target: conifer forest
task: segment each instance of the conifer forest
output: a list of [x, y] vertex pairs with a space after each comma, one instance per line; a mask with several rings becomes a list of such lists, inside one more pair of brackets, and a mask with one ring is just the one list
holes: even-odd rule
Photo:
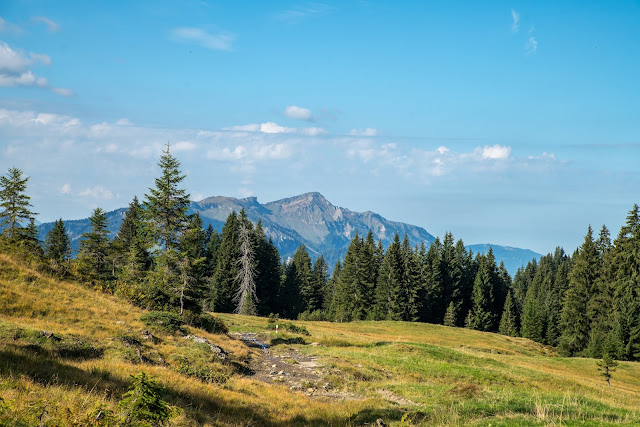
[[387, 248], [375, 240], [372, 232], [354, 235], [344, 259], [330, 268], [321, 255], [313, 261], [303, 244], [291, 259], [282, 260], [273, 242], [266, 237], [261, 223], [253, 224], [242, 211], [230, 213], [220, 234], [210, 226], [205, 230], [198, 214], [186, 215], [190, 197], [181, 186], [184, 175], [168, 144], [158, 164], [161, 174], [141, 201], [136, 197], [131, 202], [115, 239], [107, 238], [105, 211], [97, 207], [90, 218], [92, 230], [83, 235], [78, 255], [72, 260], [70, 244], [61, 218], [42, 243], [37, 240], [26, 177], [15, 167], [1, 178], [3, 243], [15, 245], [44, 259], [54, 273], [62, 277], [75, 276], [88, 281], [97, 289], [118, 295], [145, 309], [173, 311], [195, 326], [206, 320], [203, 311], [267, 316], [277, 314], [282, 318], [342, 322], [361, 320], [390, 320], [433, 323], [523, 337], [557, 348], [562, 355], [602, 358], [606, 354], [623, 361], [640, 359], [640, 211], [636, 204], [627, 215], [626, 222], [613, 239], [605, 225], [597, 233], [589, 226], [581, 246], [569, 254], [562, 247], [520, 268], [512, 279], [503, 264], [498, 266], [491, 250], [485, 255], [472, 253], [449, 232], [430, 245], [411, 246], [407, 237], [397, 235]]

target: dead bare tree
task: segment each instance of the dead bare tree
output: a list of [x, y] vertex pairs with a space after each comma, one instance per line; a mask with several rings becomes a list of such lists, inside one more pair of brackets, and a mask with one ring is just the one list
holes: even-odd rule
[[256, 273], [254, 258], [254, 251], [251, 240], [251, 230], [243, 223], [240, 228], [240, 258], [238, 259], [239, 271], [236, 277], [239, 287], [233, 299], [237, 305], [234, 313], [239, 314], [252, 315], [256, 314], [256, 283], [255, 281]]

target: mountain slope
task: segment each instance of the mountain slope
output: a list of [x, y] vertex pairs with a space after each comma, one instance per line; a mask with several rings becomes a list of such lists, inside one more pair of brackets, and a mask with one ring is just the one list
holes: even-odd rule
[[[376, 240], [380, 239], [385, 247], [391, 243], [396, 233], [403, 237], [406, 233], [412, 245], [418, 245], [424, 242], [428, 245], [434, 241], [434, 237], [423, 228], [399, 222], [391, 221], [373, 212], [356, 212], [332, 204], [318, 192], [312, 192], [263, 204], [259, 203], [255, 197], [239, 199], [230, 197], [217, 196], [191, 203], [190, 213], [199, 212], [205, 226], [211, 225], [220, 232], [228, 215], [234, 212], [239, 213], [243, 208], [248, 218], [255, 223], [261, 221], [267, 235], [273, 240], [283, 259], [291, 258], [298, 247], [303, 243], [314, 259], [322, 254], [331, 268], [345, 256], [349, 243], [357, 231], [363, 237], [371, 230]], [[514, 274], [517, 268], [540, 255], [530, 251], [493, 245], [498, 263], [503, 259], [510, 273]], [[90, 224], [88, 219], [65, 221], [72, 243], [72, 247], [76, 252], [82, 233], [89, 230]], [[117, 233], [126, 209], [110, 211], [107, 215], [111, 237]], [[48, 231], [53, 227], [53, 222], [39, 225], [40, 238], [44, 239]], [[475, 245], [474, 252], [486, 250], [482, 245]]]
[[[60, 281], [34, 269], [10, 255], [0, 254], [0, 425], [20, 426], [119, 425], [124, 411], [117, 405], [131, 382], [131, 375], [144, 371], [164, 386], [163, 399], [176, 408], [168, 425], [191, 426], [226, 426], [249, 425], [272, 426], [373, 425], [379, 417], [389, 425], [446, 425], [632, 425], [640, 423], [640, 363], [622, 361], [607, 387], [593, 359], [556, 357], [554, 351], [529, 340], [439, 325], [398, 322], [294, 322], [309, 335], [293, 335], [285, 330], [276, 335], [266, 318], [220, 314], [233, 333], [217, 336], [192, 327], [177, 333], [150, 332], [140, 318], [146, 311], [72, 281]], [[222, 371], [234, 369], [223, 384], [200, 380], [184, 367], [184, 361], [202, 354], [204, 366]], [[278, 364], [278, 373], [267, 372], [268, 379], [235, 367], [268, 356]], [[203, 338], [229, 352], [226, 364], [212, 357], [206, 345], [195, 343], [187, 334]], [[293, 388], [287, 386], [297, 372], [305, 370], [318, 379]], [[253, 336], [271, 345], [268, 353], [233, 337]]]

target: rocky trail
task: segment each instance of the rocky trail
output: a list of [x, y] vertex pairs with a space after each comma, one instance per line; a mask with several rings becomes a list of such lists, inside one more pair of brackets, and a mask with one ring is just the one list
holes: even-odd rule
[[302, 392], [311, 397], [341, 399], [359, 399], [360, 397], [354, 394], [332, 389], [329, 383], [323, 381], [323, 377], [328, 373], [327, 368], [320, 363], [317, 358], [304, 355], [297, 349], [288, 345], [278, 346], [277, 351], [273, 349], [265, 342], [267, 338], [255, 333], [237, 333], [229, 334], [238, 339], [248, 346], [256, 350], [250, 360], [249, 365], [253, 378], [270, 384], [281, 384], [287, 386], [292, 390]]

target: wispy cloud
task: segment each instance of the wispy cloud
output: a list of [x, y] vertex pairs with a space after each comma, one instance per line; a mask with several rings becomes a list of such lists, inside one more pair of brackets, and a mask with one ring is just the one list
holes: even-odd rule
[[513, 9], [511, 9], [511, 14], [512, 20], [511, 31], [515, 33], [519, 31], [520, 21], [520, 16], [518, 12], [517, 12]]
[[97, 186], [90, 187], [76, 194], [81, 197], [87, 197], [92, 198], [98, 200], [110, 200], [114, 198], [114, 195], [112, 191], [100, 185], [95, 185]]
[[0, 17], [0, 32], [19, 34], [23, 32], [22, 28], [21, 28], [17, 25], [7, 21]]
[[200, 28], [188, 27], [173, 28], [170, 34], [172, 39], [183, 42], [190, 42], [195, 43], [207, 49], [213, 50], [230, 51], [232, 50], [235, 34], [229, 33], [211, 34]]
[[319, 16], [327, 13], [333, 9], [331, 6], [321, 3], [304, 3], [306, 4], [301, 4], [280, 12], [275, 15], [276, 19], [282, 21], [292, 23], [296, 23], [306, 18], [313, 16]]
[[289, 117], [289, 118], [297, 120], [310, 121], [314, 121], [313, 113], [309, 109], [302, 107], [292, 105], [286, 107], [284, 111], [285, 116]]
[[46, 26], [48, 31], [51, 32], [56, 32], [60, 30], [60, 25], [48, 18], [43, 16], [36, 16], [31, 18], [33, 20], [31, 21], [39, 22], [45, 25]]
[[534, 54], [537, 52], [538, 46], [538, 42], [535, 37], [532, 34], [528, 39], [525, 48], [527, 54]]
[[352, 129], [349, 133], [349, 135], [358, 136], [377, 136], [378, 134], [378, 130], [373, 128], [366, 128], [364, 129]]
[[249, 132], [258, 132], [268, 134], [298, 134], [312, 136], [322, 135], [328, 133], [325, 129], [318, 127], [304, 127], [298, 128], [282, 126], [274, 122], [265, 122], [260, 124], [256, 123], [252, 124], [241, 125], [223, 128], [224, 131]]
[[48, 80], [35, 74], [29, 67], [39, 64], [49, 66], [52, 64], [51, 58], [45, 54], [30, 52], [26, 53], [12, 48], [4, 41], [0, 41], [0, 87], [34, 87], [47, 88], [60, 95], [65, 96], [69, 96], [73, 95], [73, 91], [64, 88], [50, 87]]

